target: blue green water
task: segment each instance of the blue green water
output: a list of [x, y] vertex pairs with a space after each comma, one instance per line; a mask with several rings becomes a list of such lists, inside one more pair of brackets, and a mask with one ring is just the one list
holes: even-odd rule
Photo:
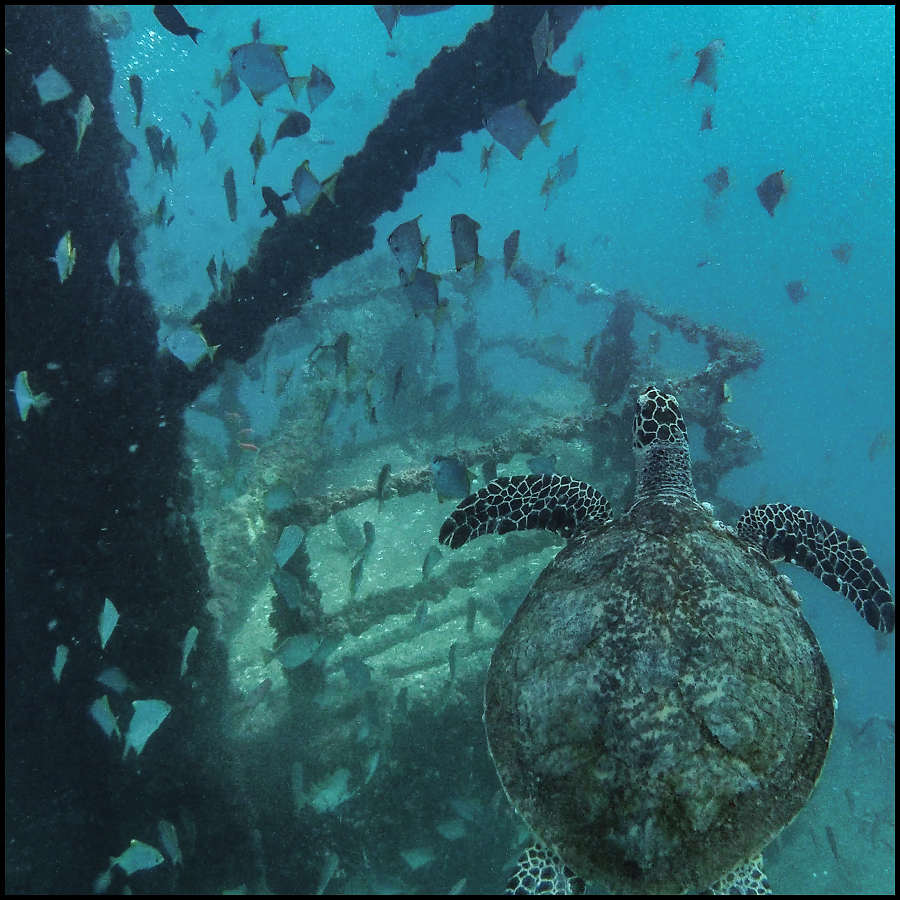
[[[743, 504], [781, 500], [809, 507], [862, 540], [894, 585], [894, 10], [875, 7], [612, 8], [585, 12], [553, 59], [552, 68], [571, 74], [578, 53], [584, 56], [576, 90], [547, 115], [556, 122], [549, 148], [534, 139], [520, 162], [499, 146], [486, 180], [478, 168], [487, 133], [465, 135], [461, 154], [442, 154], [397, 211], [378, 221], [374, 255], [390, 271], [386, 239], [397, 225], [421, 214], [431, 271], [452, 268], [449, 217], [463, 211], [481, 223], [480, 251], [496, 259], [509, 232], [521, 228], [521, 258], [552, 272], [556, 247], [565, 241], [570, 274], [612, 291], [629, 287], [658, 305], [757, 339], [766, 357], [760, 369], [736, 380], [729, 417], [758, 435], [763, 458], [729, 476], [720, 489]], [[162, 33], [149, 7], [132, 7], [133, 31], [112, 44], [120, 130], [140, 149], [130, 179], [139, 207], [153, 209], [164, 190], [173, 225], [161, 232], [150, 229], [143, 258], [144, 280], [165, 323], [195, 314], [208, 299], [207, 261], [223, 250], [233, 270], [245, 262], [268, 219], [259, 219], [261, 184], [286, 192], [299, 155], [294, 141], [284, 141], [262, 160], [255, 189], [249, 147], [259, 128], [270, 142], [284, 109], [295, 108], [285, 86], [258, 107], [246, 89], [223, 108], [212, 85], [213, 72], [228, 67], [228, 48], [250, 40], [250, 23], [262, 16], [263, 41], [288, 45], [284, 58], [289, 75], [308, 74], [311, 62], [329, 72], [337, 90], [315, 113], [302, 153], [320, 179], [336, 171], [442, 46], [459, 44], [473, 23], [491, 15], [488, 7], [459, 7], [432, 17], [400, 19], [391, 40], [370, 7], [184, 7], [189, 22], [204, 30], [197, 46]], [[871, 635], [846, 602], [803, 573], [795, 574], [807, 611], [831, 666], [843, 716], [858, 724], [875, 715], [894, 721], [894, 652], [876, 652]], [[526, 308], [496, 306], [478, 313], [482, 332], [504, 334], [515, 326], [535, 337], [563, 334], [578, 345], [589, 336], [584, 311], [561, 302], [529, 319]], [[142, 129], [154, 123], [176, 139], [179, 165], [174, 177], [152, 176]], [[716, 90], [688, 83], [696, 67], [696, 52], [717, 38], [725, 41]], [[545, 204], [538, 191], [551, 165], [578, 146], [579, 172]], [[761, 207], [754, 188], [769, 173], [783, 169], [791, 186], [772, 217]], [[254, 392], [250, 373], [245, 396], [259, 400], [254, 426], [264, 435], [278, 422], [270, 400]], [[239, 199], [238, 222], [228, 222], [221, 180], [229, 166], [235, 170]], [[702, 178], [723, 164], [729, 168], [730, 187], [713, 202]], [[128, 74], [144, 79], [144, 110], [140, 129], [134, 128]], [[205, 100], [214, 99], [218, 136], [207, 153], [197, 129], [210, 110]], [[784, 284], [802, 278], [809, 298], [793, 305]], [[713, 104], [713, 130], [699, 131], [702, 111]], [[853, 246], [847, 265], [831, 254], [840, 242]], [[507, 371], [496, 371], [496, 380], [514, 395]], [[889, 891], [893, 870], [874, 883]], [[884, 780], [893, 794], [893, 759]], [[833, 821], [846, 819], [846, 811], [834, 806]]]

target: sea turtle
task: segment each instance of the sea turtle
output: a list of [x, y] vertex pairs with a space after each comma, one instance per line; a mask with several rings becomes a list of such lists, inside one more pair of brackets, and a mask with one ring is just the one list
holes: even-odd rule
[[556, 474], [500, 477], [460, 503], [441, 528], [440, 541], [454, 549], [483, 534], [540, 528], [563, 534], [569, 542], [543, 571], [499, 640], [487, 676], [484, 717], [490, 754], [509, 799], [541, 843], [523, 853], [507, 892], [566, 893], [585, 881], [598, 882], [617, 893], [768, 893], [759, 852], [796, 816], [809, 797], [823, 767], [833, 730], [835, 701], [827, 664], [787, 577], [780, 576], [771, 561], [784, 559], [802, 566], [848, 598], [873, 629], [893, 631], [894, 607], [887, 581], [859, 542], [807, 510], [779, 503], [747, 509], [734, 529], [721, 525], [695, 496], [686, 428], [675, 398], [649, 386], [637, 398], [633, 434], [637, 498], [625, 515], [613, 520], [607, 500], [590, 485]]

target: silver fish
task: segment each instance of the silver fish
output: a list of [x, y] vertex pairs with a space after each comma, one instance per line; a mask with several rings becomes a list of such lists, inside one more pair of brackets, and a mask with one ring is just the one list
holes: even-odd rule
[[235, 47], [229, 51], [233, 71], [242, 82], [247, 86], [257, 103], [261, 106], [265, 97], [286, 83], [295, 102], [310, 79], [298, 76], [293, 77], [289, 76], [282, 56], [288, 48], [283, 45], [272, 45], [253, 42]]

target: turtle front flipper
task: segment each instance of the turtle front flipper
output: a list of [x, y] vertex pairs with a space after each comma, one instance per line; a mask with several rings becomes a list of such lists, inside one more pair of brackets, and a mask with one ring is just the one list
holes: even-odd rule
[[762, 895], [773, 894], [767, 878], [762, 869], [762, 855], [757, 855], [745, 863], [732, 870], [712, 885], [708, 890], [699, 893], [708, 895]]
[[523, 852], [517, 862], [517, 868], [509, 880], [504, 893], [510, 895], [536, 895], [540, 894], [565, 895], [583, 894], [585, 890], [585, 881], [579, 877], [552, 851], [539, 843], [535, 843]]
[[736, 529], [740, 538], [759, 549], [770, 561], [785, 560], [803, 567], [833, 590], [839, 592], [849, 599], [864, 619], [875, 629], [890, 633], [894, 628], [894, 605], [887, 581], [861, 543], [809, 510], [780, 503], [751, 507], [739, 519]]
[[439, 541], [455, 549], [484, 534], [539, 529], [554, 531], [568, 538], [580, 527], [605, 524], [611, 520], [610, 507], [605, 497], [589, 485], [566, 476], [544, 475], [500, 477], [461, 502], [441, 527]]

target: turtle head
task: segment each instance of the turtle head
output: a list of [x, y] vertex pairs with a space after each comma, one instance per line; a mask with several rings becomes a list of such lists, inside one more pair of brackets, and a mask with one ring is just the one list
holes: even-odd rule
[[633, 443], [637, 480], [635, 505], [647, 499], [673, 503], [683, 500], [697, 502], [692, 480], [690, 454], [685, 423], [675, 397], [663, 393], [651, 384], [637, 397], [633, 429]]

